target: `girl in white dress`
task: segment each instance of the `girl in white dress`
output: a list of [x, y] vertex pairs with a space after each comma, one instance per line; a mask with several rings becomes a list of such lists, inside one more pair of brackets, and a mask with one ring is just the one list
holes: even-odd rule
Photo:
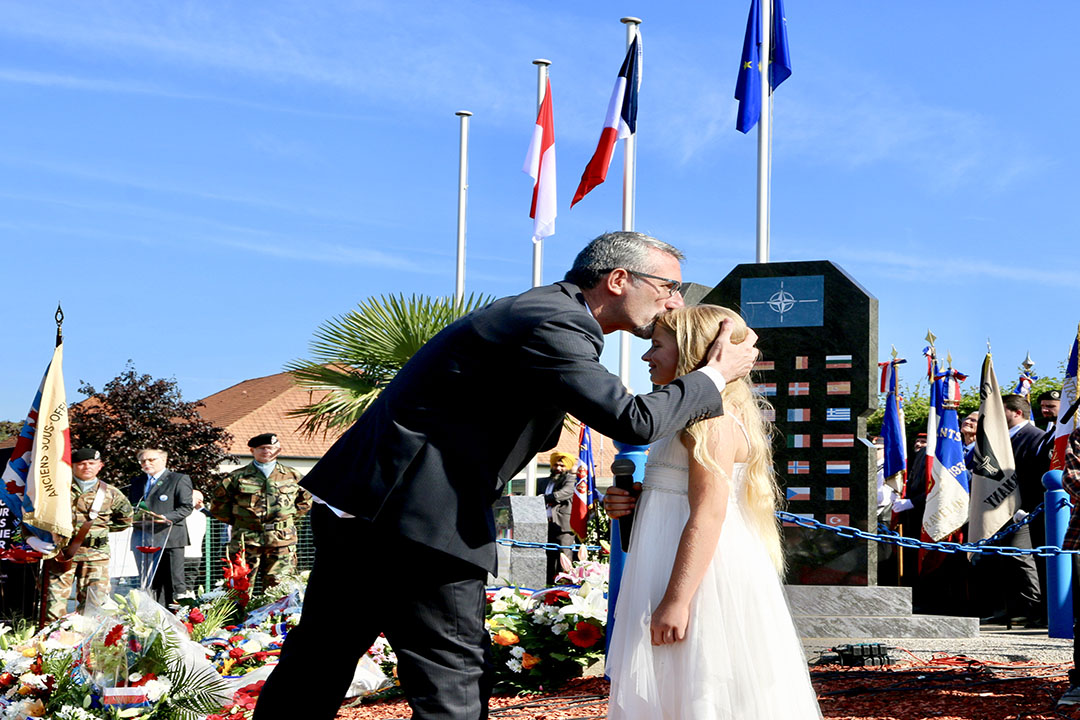
[[[748, 377], [729, 383], [723, 393], [725, 415], [697, 423], [651, 447], [620, 590], [606, 671], [611, 680], [608, 718], [623, 720], [799, 720], [821, 717], [804, 656], [780, 582], [783, 566], [780, 532], [774, 513], [780, 498], [773, 471], [769, 430], [760, 410], [768, 405], [753, 393]], [[736, 313], [716, 305], [679, 308], [658, 319], [646, 359], [654, 383], [665, 384], [698, 366], [725, 318], [734, 321], [733, 343], [746, 337], [746, 324]]]

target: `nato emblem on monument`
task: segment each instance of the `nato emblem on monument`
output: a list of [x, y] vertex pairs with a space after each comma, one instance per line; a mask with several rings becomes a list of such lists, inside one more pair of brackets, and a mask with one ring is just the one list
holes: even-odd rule
[[[828, 261], [740, 264], [701, 301], [737, 309], [758, 334], [762, 356], [751, 377], [757, 389], [773, 406], [775, 469], [786, 496], [788, 512], [832, 526], [851, 526], [864, 530], [876, 530], [876, 452], [866, 439], [866, 420], [877, 407], [877, 300], [839, 267]], [[844, 538], [824, 530], [784, 524], [789, 584], [864, 585], [877, 583], [877, 544]]]

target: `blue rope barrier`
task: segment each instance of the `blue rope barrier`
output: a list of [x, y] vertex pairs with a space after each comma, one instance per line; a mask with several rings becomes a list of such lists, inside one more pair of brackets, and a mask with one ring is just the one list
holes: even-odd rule
[[[1080, 554], [1080, 550], [1067, 550], [1054, 546], [1041, 546], [1034, 548], [1017, 548], [1006, 546], [995, 546], [990, 544], [1018, 530], [1028, 524], [1044, 511], [1042, 504], [1022, 519], [989, 537], [975, 543], [929, 542], [903, 537], [892, 531], [887, 531], [888, 534], [872, 533], [849, 526], [830, 526], [813, 519], [778, 510], [775, 515], [783, 521], [808, 529], [827, 530], [841, 537], [852, 539], [863, 539], [876, 542], [896, 545], [901, 547], [922, 549], [950, 553], [963, 552], [977, 554], [996, 554], [1006, 556], [1032, 555], [1042, 557], [1051, 557], [1062, 554]], [[1066, 499], [1062, 499], [1061, 504], [1072, 504]]]
[[543, 543], [527, 541], [520, 541], [511, 539], [501, 538], [495, 541], [499, 544], [514, 547], [539, 549], [550, 550], [561, 550], [566, 549], [577, 550], [582, 547], [592, 551], [599, 551], [603, 549], [600, 545], [586, 545], [579, 543], [570, 546], [566, 546], [553, 543]]

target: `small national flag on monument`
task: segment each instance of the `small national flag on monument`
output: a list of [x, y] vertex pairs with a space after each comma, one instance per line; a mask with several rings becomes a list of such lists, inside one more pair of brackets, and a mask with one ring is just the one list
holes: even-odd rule
[[610, 99], [603, 130], [597, 147], [583, 174], [579, 185], [571, 203], [571, 208], [594, 188], [605, 181], [617, 140], [628, 138], [636, 132], [636, 120], [641, 74], [642, 54], [640, 33], [635, 29], [635, 34], [621, 67]]
[[850, 489], [847, 487], [827, 487], [825, 498], [828, 501], [845, 501], [850, 500]]
[[824, 434], [822, 437], [822, 447], [854, 447], [854, 434]]
[[788, 461], [788, 474], [792, 474], [796, 475], [801, 474], [809, 474], [810, 470], [809, 461]]
[[[816, 520], [813, 513], [790, 513], [790, 514], [805, 520], [812, 521]], [[784, 520], [786, 521], [782, 521], [782, 526], [787, 527], [798, 527], [797, 523]]]
[[808, 356], [795, 356], [795, 370], [804, 370], [809, 368]]
[[852, 356], [849, 354], [845, 355], [827, 355], [825, 359], [825, 365], [826, 369], [850, 369], [852, 366]]
[[850, 408], [827, 408], [826, 413], [826, 421], [850, 421], [851, 417], [851, 412]]
[[848, 514], [830, 513], [832, 514], [826, 514], [825, 523], [830, 526], [850, 526], [850, 515]]
[[850, 474], [850, 461], [842, 460], [830, 460], [826, 462], [826, 474]]
[[771, 407], [761, 410], [762, 416], [765, 421], [770, 422], [775, 422], [776, 418], [775, 409]]
[[811, 447], [811, 440], [809, 434], [790, 434], [787, 439], [787, 447], [792, 448], [807, 448]]
[[804, 396], [809, 395], [810, 389], [809, 382], [793, 382], [788, 384], [788, 394], [792, 396]]
[[775, 396], [777, 393], [777, 388], [776, 383], [754, 383], [754, 392], [763, 396]]
[[809, 422], [811, 418], [810, 408], [799, 408], [797, 409], [788, 409], [787, 414], [787, 422]]
[[827, 395], [851, 395], [851, 381], [836, 381], [827, 383]]
[[753, 367], [753, 371], [771, 371], [775, 369], [775, 361], [770, 361], [760, 360], [755, 362]]
[[786, 487], [786, 499], [789, 501], [806, 501], [810, 500], [810, 487]]
[[557, 211], [556, 196], [556, 169], [552, 102], [550, 78], [548, 78], [544, 98], [540, 107], [523, 170], [532, 177], [534, 184], [530, 217], [534, 219], [534, 227], [533, 240], [537, 241], [554, 234]]

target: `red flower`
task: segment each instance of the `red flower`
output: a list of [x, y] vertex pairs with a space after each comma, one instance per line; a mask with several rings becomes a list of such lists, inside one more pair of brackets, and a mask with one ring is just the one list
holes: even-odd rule
[[193, 627], [192, 623], [188, 622], [183, 622], [183, 624], [186, 629], [189, 633], [193, 632]]
[[244, 650], [239, 647], [235, 647], [230, 650], [228, 654], [230, 658], [234, 659], [238, 659], [244, 656], [245, 654]]
[[135, 687], [142, 686], [149, 682], [149, 681], [157, 679], [156, 674], [152, 673], [147, 673], [141, 677], [138, 681], [131, 683], [130, 687]]
[[237, 634], [229, 637], [229, 642], [235, 645], [240, 644], [244, 642], [246, 638], [241, 634]]
[[142, 647], [136, 638], [132, 637], [129, 641], [128, 645], [132, 652], [137, 652], [141, 651]]
[[588, 648], [596, 644], [604, 635], [598, 627], [585, 621], [581, 621], [576, 624], [576, 629], [568, 632], [567, 635], [571, 642], [575, 645], [582, 648]]
[[544, 596], [543, 600], [545, 605], [555, 605], [560, 600], [569, 599], [569, 593], [564, 590], [549, 590]]
[[118, 644], [124, 629], [122, 625], [116, 624], [109, 632], [106, 637], [105, 642], [105, 646], [114, 646]]
[[201, 623], [205, 621], [205, 616], [203, 612], [198, 608], [192, 608], [189, 613], [188, 617], [190, 622], [197, 624]]

